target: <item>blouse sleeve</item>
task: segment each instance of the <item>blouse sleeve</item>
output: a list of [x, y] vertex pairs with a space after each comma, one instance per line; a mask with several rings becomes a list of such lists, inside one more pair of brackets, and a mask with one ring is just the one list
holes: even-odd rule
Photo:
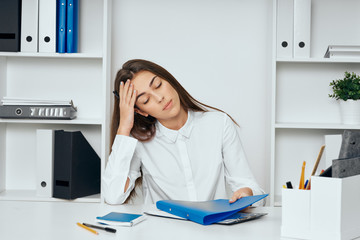
[[[140, 170], [141, 161], [137, 156], [135, 151], [138, 140], [131, 137], [121, 135], [117, 135], [113, 144], [112, 149], [104, 174], [102, 178], [102, 189], [105, 201], [110, 204], [122, 204], [127, 198], [134, 187], [136, 179], [141, 175]], [[128, 176], [130, 180], [129, 186], [126, 192], [124, 193], [125, 186]]]
[[225, 168], [225, 177], [227, 182], [230, 186], [232, 191], [234, 192], [243, 187], [248, 187], [252, 189], [254, 195], [264, 194], [264, 191], [260, 188], [255, 179], [249, 167], [242, 145], [240, 138], [238, 134], [236, 125], [233, 122], [226, 114], [225, 117], [224, 122], [223, 143], [222, 150]]

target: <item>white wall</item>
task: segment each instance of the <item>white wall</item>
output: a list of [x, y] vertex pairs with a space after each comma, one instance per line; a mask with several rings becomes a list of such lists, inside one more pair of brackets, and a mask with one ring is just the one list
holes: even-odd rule
[[272, 1], [266, 0], [247, 1], [243, 0], [184, 0], [180, 1], [158, 0], [117, 0], [113, 2], [112, 51], [112, 79], [125, 61], [135, 58], [141, 58], [156, 62], [172, 73], [191, 95], [202, 102], [221, 109], [230, 114], [241, 126], [240, 133], [250, 166], [260, 185], [269, 193], [270, 159], [270, 110], [272, 17]]

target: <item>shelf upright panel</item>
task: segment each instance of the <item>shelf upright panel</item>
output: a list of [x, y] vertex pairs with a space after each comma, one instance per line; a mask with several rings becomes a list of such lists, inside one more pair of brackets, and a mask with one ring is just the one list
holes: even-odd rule
[[270, 143], [270, 170], [270, 206], [274, 206], [275, 182], [275, 169], [276, 167], [275, 162], [276, 158], [275, 151], [275, 141], [276, 135], [275, 131], [276, 115], [276, 73], [277, 63], [276, 61], [277, 43], [276, 44], [277, 38], [276, 26], [277, 22], [277, 0], [273, 0], [273, 19], [272, 24], [273, 22], [272, 41], [272, 58], [271, 67], [272, 71], [271, 72], [272, 76], [271, 91], [271, 128], [270, 138], [271, 136]]
[[[6, 181], [5, 183], [6, 177], [6, 140], [5, 142], [6, 136], [6, 124], [0, 122], [0, 192], [4, 191], [6, 187]], [[7, 84], [6, 80], [7, 70], [6, 66], [7, 64], [7, 60], [5, 56], [0, 56], [0, 98], [1, 98], [6, 95]]]
[[[105, 170], [105, 168], [110, 149], [109, 147], [110, 139], [110, 103], [110, 99], [113, 95], [110, 95], [111, 71], [111, 38], [112, 18], [111, 14], [112, 4], [112, 0], [104, 0], [103, 15], [103, 56], [102, 82], [102, 113], [101, 144], [101, 150], [102, 148], [101, 157], [101, 177]], [[104, 202], [104, 198], [101, 193], [101, 202]]]

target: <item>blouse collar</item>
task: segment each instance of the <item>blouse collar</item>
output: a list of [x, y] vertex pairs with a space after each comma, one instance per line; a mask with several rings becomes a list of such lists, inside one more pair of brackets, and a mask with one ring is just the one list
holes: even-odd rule
[[169, 139], [172, 143], [175, 143], [179, 134], [185, 137], [185, 138], [189, 138], [190, 136], [193, 125], [193, 115], [192, 111], [188, 111], [188, 117], [186, 123], [178, 130], [174, 130], [167, 128], [164, 126], [158, 121], [157, 120], [156, 127], [156, 134], [158, 134], [158, 136], [163, 135]]

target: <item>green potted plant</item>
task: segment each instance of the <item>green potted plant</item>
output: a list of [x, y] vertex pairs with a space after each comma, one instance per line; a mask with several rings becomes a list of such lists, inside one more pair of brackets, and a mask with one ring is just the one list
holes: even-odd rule
[[360, 76], [356, 75], [354, 72], [350, 73], [346, 71], [343, 79], [334, 80], [329, 84], [332, 89], [333, 93], [328, 96], [337, 100], [338, 100], [340, 104], [340, 111], [343, 124], [360, 124], [360, 101], [358, 101], [360, 98]]

